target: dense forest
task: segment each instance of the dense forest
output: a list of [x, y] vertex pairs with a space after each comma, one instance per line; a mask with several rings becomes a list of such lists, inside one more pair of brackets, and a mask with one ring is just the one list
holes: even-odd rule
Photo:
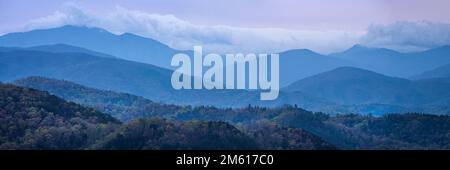
[[[123, 148], [123, 144], [111, 145], [116, 141], [122, 141], [135, 135], [133, 131], [138, 127], [148, 127], [144, 125], [155, 123], [155, 120], [137, 120], [143, 118], [162, 118], [165, 125], [170, 126], [176, 125], [181, 127], [187, 125], [179, 122], [201, 121], [208, 122], [225, 122], [235, 127], [252, 139], [260, 148], [271, 149], [327, 149], [336, 147], [338, 149], [450, 149], [450, 117], [417, 113], [393, 114], [386, 114], [380, 117], [368, 115], [351, 114], [331, 115], [318, 112], [314, 113], [298, 107], [289, 105], [275, 108], [268, 108], [248, 105], [250, 106], [242, 108], [220, 108], [209, 106], [180, 106], [157, 103], [144, 98], [128, 94], [94, 89], [66, 81], [50, 79], [39, 77], [31, 77], [13, 82], [17, 85], [45, 91], [62, 98], [110, 115], [125, 123], [128, 128], [122, 129], [101, 140], [102, 144], [96, 145], [108, 148]], [[144, 136], [138, 148], [168, 148], [172, 146], [145, 145], [145, 143], [154, 143], [154, 137]], [[157, 140], [169, 143], [164, 136], [169, 134], [160, 134]], [[183, 143], [184, 148], [194, 148], [195, 144], [189, 145]], [[163, 127], [168, 129], [164, 131], [169, 133], [171, 128]], [[153, 134], [156, 130], [148, 129]], [[220, 147], [229, 148], [234, 145]]]
[[[245, 126], [239, 129], [232, 125], [223, 121], [185, 120], [187, 121], [163, 119], [156, 116], [138, 119], [125, 123], [118, 120], [109, 115], [75, 103], [66, 101], [46, 92], [16, 86], [8, 84], [0, 84], [0, 149], [335, 149], [335, 147], [309, 132], [295, 128], [283, 129], [274, 125], [271, 131], [265, 131], [260, 127], [258, 131], [250, 132]], [[281, 140], [275, 136], [282, 136]]]
[[101, 113], [92, 109], [86, 108], [74, 103], [67, 102], [55, 96], [42, 92], [30, 89], [17, 87], [12, 85], [0, 85], [0, 149], [81, 149], [89, 146], [93, 144], [99, 139], [112, 132], [120, 125], [119, 121], [109, 115]]
[[257, 149], [258, 147], [256, 141], [226, 122], [208, 121], [188, 121], [178, 122], [161, 119], [154, 119], [140, 119], [132, 122], [122, 127], [99, 143], [95, 148], [118, 149]]
[[49, 92], [66, 100], [70, 101], [93, 108], [104, 113], [107, 113], [124, 122], [131, 121], [138, 118], [143, 118], [154, 115], [168, 115], [175, 112], [180, 107], [173, 105], [169, 105], [156, 103], [142, 97], [132, 95], [124, 93], [120, 93], [111, 91], [104, 91], [86, 87], [67, 81], [50, 79], [41, 77], [28, 77], [30, 78], [21, 79], [14, 82], [14, 84], [25, 87], [27, 87]]

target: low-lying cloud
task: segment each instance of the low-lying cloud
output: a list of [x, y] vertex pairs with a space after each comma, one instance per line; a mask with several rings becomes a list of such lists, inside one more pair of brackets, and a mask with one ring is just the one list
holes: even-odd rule
[[247, 28], [219, 25], [213, 26], [197, 25], [178, 18], [172, 15], [166, 15], [152, 14], [140, 11], [130, 10], [121, 7], [117, 7], [108, 13], [100, 15], [82, 8], [71, 3], [61, 10], [57, 11], [52, 15], [36, 19], [27, 24], [26, 29], [30, 30], [38, 28], [49, 28], [67, 25], [76, 25], [94, 27], [100, 27], [117, 34], [128, 32], [155, 39], [177, 49], [191, 49], [195, 45], [202, 45], [206, 51], [225, 52], [278, 52], [291, 49], [300, 48], [306, 48], [325, 53], [337, 51], [351, 46], [356, 43], [362, 33], [361, 32], [327, 31], [294, 30], [275, 28]]
[[450, 44], [450, 24], [429, 22], [427, 21], [422, 21], [420, 22], [397, 22], [392, 24], [386, 25], [373, 25], [368, 28], [368, 33], [361, 38], [361, 44], [368, 46], [376, 47], [380, 47], [392, 49], [405, 52], [414, 51], [419, 51], [437, 47]]
[[248, 28], [220, 25], [209, 26], [205, 25], [197, 25], [170, 15], [153, 14], [135, 10], [129, 10], [119, 6], [109, 12], [99, 14], [80, 7], [73, 3], [69, 3], [65, 7], [51, 15], [33, 20], [26, 24], [22, 31], [26, 31], [41, 28], [52, 28], [65, 25], [75, 25], [102, 28], [117, 34], [128, 32], [155, 39], [176, 49], [191, 49], [196, 45], [202, 45], [205, 51], [211, 51], [223, 53], [228, 52], [279, 52], [291, 49], [309, 49], [322, 53], [328, 53], [341, 51], [355, 44], [360, 44], [371, 47], [382, 47], [404, 52], [424, 50], [450, 44], [450, 24], [423, 21], [419, 22], [400, 22], [384, 25], [370, 25], [367, 30], [357, 31], [348, 31], [330, 30], [326, 31], [312, 30], [294, 30], [278, 28]]

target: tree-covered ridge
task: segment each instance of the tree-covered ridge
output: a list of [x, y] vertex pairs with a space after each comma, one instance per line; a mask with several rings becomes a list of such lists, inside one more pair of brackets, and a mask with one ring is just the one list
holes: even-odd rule
[[150, 119], [141, 119], [131, 122], [106, 138], [96, 146], [96, 148], [109, 149], [255, 149], [259, 148], [256, 141], [229, 124], [224, 122], [210, 121], [171, 121], [162, 119], [152, 118]]
[[159, 116], [172, 114], [181, 107], [159, 103], [156, 103], [150, 100], [137, 96], [125, 93], [120, 93], [112, 91], [108, 91], [91, 88], [67, 81], [63, 80], [58, 80], [41, 77], [29, 77], [27, 78], [18, 80], [14, 82], [14, 84], [25, 87], [33, 88], [38, 90], [47, 91], [64, 99], [70, 101], [90, 107], [104, 113], [107, 113], [124, 122], [126, 122], [140, 118], [143, 118], [154, 115], [159, 115]]
[[68, 102], [47, 93], [31, 89], [18, 87], [11, 85], [0, 85], [0, 148], [5, 149], [81, 149], [89, 146], [94, 143], [99, 139], [112, 132], [116, 127], [120, 125], [120, 122], [109, 115], [101, 113], [92, 109], [86, 108], [74, 103]]
[[[448, 126], [450, 123], [449, 116], [438, 116], [434, 119], [428, 119], [433, 116], [422, 114], [396, 114], [400, 119], [388, 121], [379, 130], [385, 129], [382, 133], [374, 130], [374, 126], [379, 126], [380, 120], [386, 119], [389, 115], [380, 117], [356, 115], [341, 115], [333, 116], [319, 112], [315, 113], [305, 110], [296, 106], [287, 106], [275, 108], [269, 108], [254, 106], [233, 109], [231, 108], [220, 108], [209, 106], [200, 106], [196, 107], [188, 106], [179, 106], [156, 103], [146, 99], [126, 94], [120, 94], [108, 91], [103, 91], [74, 84], [70, 82], [43, 78], [41, 77], [32, 77], [14, 82], [19, 85], [46, 91], [70, 101], [73, 101], [86, 106], [90, 106], [100, 111], [111, 114], [122, 120], [131, 120], [143, 117], [161, 117], [169, 119], [185, 121], [195, 120], [214, 121], [224, 121], [230, 123], [239, 127], [243, 127], [260, 122], [269, 122], [274, 123], [283, 128], [293, 128], [302, 129], [315, 135], [337, 147], [343, 149], [436, 149], [449, 148], [450, 138], [448, 134], [450, 130]], [[386, 127], [393, 126], [399, 130], [390, 130], [388, 136]], [[426, 134], [431, 134], [424, 140]], [[421, 131], [412, 130], [419, 128]], [[133, 105], [123, 103], [135, 103]], [[121, 101], [119, 102], [109, 102], [111, 101]], [[405, 134], [409, 134], [406, 138]], [[245, 131], [246, 129], [239, 128]]]
[[376, 117], [356, 115], [342, 115], [334, 118], [335, 121], [343, 123], [350, 127], [359, 129], [363, 132], [396, 140], [414, 144], [418, 147], [428, 148], [429, 149], [450, 148], [450, 117], [442, 115], [431, 115], [416, 113], [408, 113], [404, 114], [388, 114], [381, 117]]
[[[274, 138], [260, 138], [247, 132], [245, 128], [238, 129], [228, 123], [220, 121], [185, 120], [187, 121], [162, 119], [157, 117], [137, 119], [124, 125], [109, 115], [82, 106], [71, 102], [67, 102], [46, 92], [7, 84], [0, 86], [0, 149], [334, 149], [335, 147], [310, 133], [299, 129], [286, 131], [275, 129], [271, 131], [263, 131], [259, 133], [265, 136], [273, 135], [284, 136], [282, 140], [291, 142], [268, 142], [279, 140]], [[190, 107], [176, 107], [182, 110]]]
[[317, 136], [309, 132], [299, 128], [291, 128], [283, 127], [274, 123], [266, 121], [259, 122], [245, 125], [241, 125], [245, 132], [255, 139], [260, 147], [266, 149], [308, 149], [333, 150], [337, 148]]
[[284, 128], [272, 123], [264, 122], [242, 126], [238, 129], [228, 123], [219, 121], [200, 121], [196, 120], [190, 121], [178, 121], [156, 118], [148, 118], [146, 119], [139, 119], [131, 122], [110, 135], [94, 146], [95, 149], [186, 149], [210, 149], [214, 150], [225, 149], [298, 149], [306, 150], [319, 149], [336, 149], [334, 146], [324, 141], [318, 137], [304, 130], [296, 128]]

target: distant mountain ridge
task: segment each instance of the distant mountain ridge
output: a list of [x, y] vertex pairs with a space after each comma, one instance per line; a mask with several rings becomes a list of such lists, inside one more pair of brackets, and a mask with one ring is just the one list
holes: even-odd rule
[[[90, 107], [102, 112], [109, 114], [118, 119], [124, 122], [128, 122], [136, 119], [154, 116], [164, 117], [179, 108], [179, 107], [172, 105], [168, 105], [160, 103], [156, 103], [150, 100], [145, 98], [124, 93], [120, 93], [112, 91], [108, 91], [91, 88], [67, 81], [51, 79], [43, 77], [29, 77], [17, 80], [12, 83], [22, 87], [26, 87], [49, 92], [66, 100]], [[158, 108], [163, 106], [165, 110], [154, 110], [154, 108]]]
[[[259, 91], [235, 90], [175, 90], [171, 87], [170, 78], [172, 71], [169, 65], [172, 54], [185, 51], [175, 50], [157, 41], [127, 33], [118, 36], [103, 29], [74, 26], [65, 26], [57, 28], [31, 31], [20, 33], [12, 33], [0, 36], [0, 44], [8, 47], [0, 47], [0, 81], [7, 82], [31, 76], [41, 76], [58, 79], [68, 80], [79, 84], [104, 90], [128, 93], [139, 96], [158, 102], [182, 105], [211, 105], [219, 107], [240, 107], [248, 105], [254, 105], [272, 107], [288, 104], [294, 104], [312, 111], [321, 111], [329, 113], [347, 113], [351, 112], [383, 114], [389, 112], [421, 111], [429, 113], [449, 113], [450, 109], [447, 105], [447, 85], [445, 77], [434, 80], [415, 82], [403, 79], [450, 63], [449, 59], [450, 45], [415, 53], [400, 53], [389, 49], [365, 47], [361, 45], [356, 45], [344, 52], [327, 55], [319, 54], [307, 49], [297, 49], [280, 52], [280, 84], [282, 88], [278, 99], [273, 101], [259, 101]], [[317, 82], [302, 81], [330, 71], [334, 72], [344, 67], [353, 67], [381, 74], [367, 74], [357, 75], [362, 71], [350, 71], [341, 74], [337, 72]], [[335, 83], [333, 76], [343, 83], [341, 87], [325, 86], [324, 82]], [[303, 82], [295, 85], [302, 89], [307, 86], [316, 88], [307, 90], [290, 90], [296, 82]], [[138, 58], [144, 55], [154, 54], [156, 59]], [[362, 84], [354, 84], [358, 78]], [[322, 91], [317, 88], [322, 88], [328, 91]], [[386, 75], [391, 78], [382, 77]]]
[[15, 51], [0, 52], [0, 81], [11, 81], [30, 76], [41, 76], [69, 80], [86, 85], [96, 87], [100, 89], [105, 89], [126, 92], [146, 96], [146, 94], [152, 94], [163, 100], [167, 99], [171, 90], [170, 77], [171, 71], [157, 67], [152, 65], [133, 62], [115, 58], [98, 57], [83, 53], [57, 53], [36, 51], [24, 50], [13, 50]]
[[[320, 76], [321, 74], [304, 79], [281, 90], [278, 99], [273, 101], [260, 101], [258, 91], [232, 90], [174, 90], [171, 86], [170, 79], [171, 71], [150, 65], [113, 58], [97, 57], [82, 53], [56, 53], [22, 50], [16, 50], [5, 52], [0, 52], [0, 80], [8, 82], [31, 76], [41, 76], [58, 79], [68, 80], [79, 84], [104, 90], [109, 90], [128, 93], [143, 97], [158, 102], [182, 105], [212, 105], [220, 107], [242, 107], [250, 104], [254, 105], [272, 107], [288, 104], [296, 105], [310, 110], [331, 113], [373, 113], [380, 114], [396, 112], [419, 111], [428, 113], [445, 114], [450, 113], [446, 98], [448, 94], [448, 86], [446, 81], [424, 81], [420, 83], [413, 83], [409, 80], [397, 78], [387, 78], [383, 75], [354, 68], [346, 67], [329, 72], [329, 76]], [[323, 77], [313, 81], [305, 81], [318, 76]], [[361, 84], [357, 85], [355, 79], [360, 79]], [[338, 70], [347, 70], [340, 74]], [[438, 88], [432, 87], [439, 84]], [[311, 90], [305, 87], [313, 87]], [[351, 88], [357, 87], [357, 90]], [[316, 89], [321, 88], [325, 90]]]
[[[83, 48], [127, 60], [150, 64], [169, 69], [175, 69], [169, 65], [173, 55], [177, 53], [188, 53], [192, 58], [192, 51], [175, 50], [157, 41], [150, 38], [146, 38], [129, 33], [118, 35], [113, 34], [101, 28], [92, 28], [68, 25], [63, 27], [30, 31], [28, 32], [12, 33], [0, 36], [0, 46], [9, 47], [18, 47], [27, 48], [37, 46], [46, 46], [54, 44], [64, 44]], [[347, 64], [339, 59], [318, 54], [308, 50], [292, 50], [280, 53], [281, 75], [281, 86], [285, 86], [296, 80]]]
[[401, 53], [393, 50], [382, 48], [371, 48], [360, 45], [356, 45], [351, 48], [342, 52], [330, 54], [330, 56], [340, 58], [351, 62], [354, 66], [390, 76], [408, 78], [413, 75], [445, 65], [450, 63], [450, 46], [444, 46], [420, 52], [410, 53]]
[[[450, 104], [444, 104], [450, 96], [450, 81], [445, 79], [436, 79], [432, 81], [413, 81], [406, 79], [390, 77], [377, 73], [353, 67], [342, 67], [300, 80], [281, 90], [289, 92], [299, 91], [311, 95], [323, 98], [341, 105], [359, 105], [376, 104], [385, 104], [400, 107], [410, 108], [403, 111], [420, 111], [431, 112], [432, 109], [427, 107], [426, 104], [436, 103], [440, 103], [441, 107], [445, 107], [449, 108]], [[448, 109], [444, 109], [441, 113], [448, 114]]]
[[95, 56], [111, 58], [115, 58], [115, 57], [110, 55], [94, 51], [79, 47], [63, 44], [49, 44], [51, 45], [46, 45], [36, 46], [25, 48], [26, 50], [39, 51], [47, 52], [60, 53], [83, 53]]
[[[283, 89], [287, 91], [300, 91], [329, 99], [336, 102], [341, 102], [341, 104], [357, 104], [363, 102], [379, 102], [380, 100], [370, 98], [373, 97], [378, 96], [382, 99], [387, 95], [394, 93], [399, 90], [405, 89], [409, 88], [410, 84], [408, 80], [397, 78], [392, 78], [384, 76], [384, 75], [361, 69], [352, 67], [342, 67], [300, 80]], [[346, 96], [348, 95], [356, 95], [354, 96]], [[334, 97], [330, 94], [336, 95]]]
[[[280, 52], [280, 87], [284, 87], [298, 80], [326, 71], [345, 66], [357, 67], [380, 73], [385, 75], [406, 78], [450, 63], [450, 46], [445, 46], [421, 52], [413, 53], [401, 53], [391, 50], [383, 48], [371, 48], [360, 45], [356, 45], [351, 48], [342, 52], [335, 53], [328, 55], [322, 55], [306, 49], [294, 49], [283, 52]], [[172, 56], [177, 53], [186, 53], [192, 56], [192, 51], [179, 50], [173, 49], [166, 45], [153, 39], [139, 36], [134, 34], [128, 33], [117, 35], [100, 28], [67, 25], [57, 28], [34, 30], [29, 32], [11, 33], [0, 36], [0, 46], [9, 47], [23, 47], [42, 46], [56, 44], [64, 44], [83, 48], [100, 53], [117, 57], [122, 59], [150, 64], [168, 69], [175, 69], [170, 64]]]
[[445, 78], [450, 77], [450, 64], [448, 64], [434, 69], [423, 72], [423, 73], [412, 76], [411, 79], [417, 80], [420, 79], [440, 78]]
[[316, 74], [343, 66], [348, 66], [353, 65], [349, 62], [338, 58], [322, 55], [314, 52], [310, 50], [304, 49], [298, 49], [294, 50], [290, 50], [285, 52], [280, 53], [280, 87], [284, 87], [300, 79], [315, 75]]
[[67, 25], [62, 27], [49, 29], [35, 30], [27, 32], [11, 33], [4, 35], [0, 37], [0, 46], [9, 47], [27, 47], [48, 45], [55, 44], [65, 44], [84, 48], [98, 52], [122, 58], [128, 60], [151, 64], [166, 68], [170, 68], [170, 60], [173, 55], [182, 51], [175, 50], [155, 40], [138, 36], [130, 33], [125, 33], [120, 35], [116, 35], [100, 28], [93, 28]]
[[140, 63], [114, 58], [99, 57], [82, 53], [59, 53], [36, 51], [32, 51], [25, 49], [12, 48], [6, 52], [0, 52], [0, 80], [8, 82], [31, 76], [40, 76], [71, 81], [79, 84], [104, 90], [110, 90], [118, 92], [123, 92], [145, 97], [154, 101], [161, 102], [185, 105], [185, 104], [196, 105], [212, 105], [224, 107], [241, 107], [250, 104], [266, 106], [274, 106], [288, 104], [295, 104], [299, 100], [305, 100], [304, 104], [298, 103], [300, 106], [310, 108], [319, 108], [316, 106], [324, 106], [328, 103], [312, 96], [309, 96], [298, 93], [294, 95], [281, 92], [280, 98], [274, 101], [259, 101], [259, 91], [233, 90], [176, 90], [171, 87], [171, 77], [172, 71], [147, 64]]
[[[31, 76], [11, 82], [16, 85], [45, 91], [70, 101], [97, 109], [102, 112], [110, 114], [122, 121], [127, 122], [134, 119], [150, 116], [157, 116], [164, 117], [172, 114], [181, 108], [175, 105], [155, 102], [146, 98], [125, 93], [95, 89], [64, 80], [59, 80], [42, 77]], [[295, 93], [283, 93], [279, 101], [271, 102], [262, 102], [257, 99], [249, 100], [243, 100], [240, 105], [236, 105], [235, 107], [244, 107], [249, 105], [254, 105], [263, 106], [267, 105], [272, 106], [280, 106], [288, 104], [294, 104], [300, 106], [305, 106], [309, 108], [330, 107], [333, 105], [324, 101], [315, 101], [319, 99], [294, 92]], [[165, 110], [154, 110], [154, 108], [161, 108], [158, 106], [163, 106]], [[251, 96], [251, 94], [247, 94], [247, 96]], [[303, 101], [300, 103], [296, 103], [299, 101]], [[221, 94], [214, 94], [219, 96]], [[236, 98], [241, 97], [237, 95]], [[234, 95], [232, 93], [228, 95]]]

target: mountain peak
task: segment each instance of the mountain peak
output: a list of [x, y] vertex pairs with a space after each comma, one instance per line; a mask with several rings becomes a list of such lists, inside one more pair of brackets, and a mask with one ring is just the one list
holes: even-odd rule
[[293, 49], [291, 50], [286, 51], [281, 53], [283, 54], [287, 54], [287, 55], [291, 54], [300, 55], [320, 55], [320, 54], [308, 49]]
[[360, 68], [348, 66], [342, 66], [344, 67], [340, 67], [332, 70], [330, 71], [335, 71], [350, 72], [358, 71], [367, 72], [372, 72], [361, 68]]
[[347, 105], [360, 104], [383, 103], [406, 103], [410, 101], [410, 97], [403, 95], [409, 93], [414, 94], [413, 90], [409, 91], [412, 87], [409, 80], [386, 76], [375, 72], [353, 67], [342, 67], [335, 69], [306, 78], [293, 83], [282, 90], [290, 92], [298, 91], [303, 92], [309, 95], [319, 96], [335, 103]]
[[315, 85], [322, 85], [326, 86], [335, 84], [333, 83], [344, 82], [349, 83], [349, 84], [353, 83], [364, 82], [371, 82], [375, 83], [379, 81], [393, 80], [398, 81], [408, 81], [401, 79], [387, 76], [371, 71], [359, 68], [354, 67], [344, 66], [328, 71], [309, 77], [305, 78], [294, 83], [285, 88], [292, 91], [291, 89], [296, 89], [292, 87], [296, 87], [300, 84], [304, 84], [305, 82], [312, 83], [310, 82], [319, 83]]
[[344, 67], [340, 67], [323, 73], [317, 75], [317, 76], [322, 75], [328, 75], [344, 77], [365, 77], [374, 76], [381, 77], [385, 77], [384, 75], [371, 71], [364, 69], [359, 68], [355, 67], [345, 66]]
[[396, 54], [400, 52], [385, 48], [380, 48], [370, 47], [359, 44], [355, 44], [350, 48], [342, 52], [331, 54], [333, 56], [343, 56], [359, 54], [364, 53], [375, 53]]
[[83, 49], [83, 48], [70, 45], [62, 43], [55, 43], [57, 44], [53, 44], [43, 45], [35, 46], [27, 48], [28, 49], [39, 49], [46, 48], [63, 49]]
[[86, 31], [92, 31], [101, 32], [110, 33], [106, 30], [101, 28], [95, 27], [83, 26], [79, 25], [81, 26], [75, 25], [64, 25], [64, 26], [53, 28], [52, 29], [70, 30], [76, 30], [81, 31], [79, 30]]
[[35, 30], [27, 32], [13, 33], [0, 36], [0, 46], [9, 47], [21, 47], [23, 48], [53, 44], [65, 44], [82, 48], [128, 60], [150, 64], [171, 69], [169, 58], [180, 51], [173, 49], [166, 45], [156, 40], [129, 33], [126, 33], [119, 35], [111, 33], [101, 28], [83, 26], [69, 25], [60, 27], [56, 28]]
[[126, 32], [121, 34], [118, 36], [127, 37], [140, 37], [136, 35], [131, 33]]
[[372, 49], [368, 47], [360, 44], [356, 44], [354, 45], [349, 49], [347, 50], [363, 50]]

